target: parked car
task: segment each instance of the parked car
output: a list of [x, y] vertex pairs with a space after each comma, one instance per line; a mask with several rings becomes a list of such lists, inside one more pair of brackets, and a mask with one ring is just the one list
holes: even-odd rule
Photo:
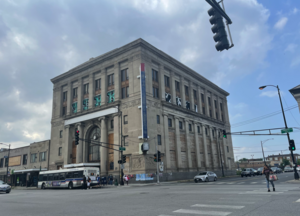
[[296, 170], [299, 171], [300, 171], [300, 167], [297, 167]]
[[273, 167], [271, 168], [274, 173], [277, 174], [282, 173], [282, 169], [281, 169], [277, 167]]
[[249, 169], [253, 169], [252, 170], [254, 173], [254, 175], [258, 175], [258, 171], [256, 169], [252, 168]]
[[0, 192], [4, 192], [9, 193], [11, 192], [11, 186], [1, 180], [0, 181]]
[[262, 173], [263, 167], [261, 167], [257, 169], [257, 173], [258, 175], [262, 175]]
[[242, 172], [241, 173], [241, 177], [247, 176], [245, 177], [249, 176], [250, 177], [255, 175], [253, 169], [249, 168], [244, 168]]
[[284, 172], [293, 172], [293, 168], [289, 167], [285, 167], [284, 170]]
[[217, 176], [214, 172], [208, 171], [204, 172], [202, 172], [195, 176], [194, 179], [195, 183], [197, 183], [201, 181], [204, 182], [213, 181], [217, 181]]

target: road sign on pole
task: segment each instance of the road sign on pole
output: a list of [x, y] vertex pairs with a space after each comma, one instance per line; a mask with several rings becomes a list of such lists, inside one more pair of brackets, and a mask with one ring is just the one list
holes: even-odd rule
[[281, 130], [281, 133], [286, 133], [293, 132], [293, 128], [289, 128]]

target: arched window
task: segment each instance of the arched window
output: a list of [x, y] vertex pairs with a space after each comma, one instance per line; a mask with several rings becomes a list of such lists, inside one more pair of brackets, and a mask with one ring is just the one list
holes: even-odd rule
[[100, 160], [100, 150], [99, 152], [100, 145], [99, 147], [100, 141], [100, 128], [98, 127], [94, 127], [96, 128], [93, 128], [88, 137], [88, 161], [91, 162], [99, 162]]

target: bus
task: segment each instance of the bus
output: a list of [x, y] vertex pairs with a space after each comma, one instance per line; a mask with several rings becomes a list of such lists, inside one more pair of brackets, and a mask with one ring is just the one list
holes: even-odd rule
[[70, 189], [82, 187], [83, 183], [83, 175], [87, 177], [90, 177], [91, 181], [91, 186], [97, 185], [98, 183], [96, 179], [97, 175], [99, 175], [99, 168], [95, 167], [83, 167], [79, 168], [66, 169], [47, 171], [43, 171], [39, 173], [38, 186], [39, 189], [54, 188], [68, 188]]

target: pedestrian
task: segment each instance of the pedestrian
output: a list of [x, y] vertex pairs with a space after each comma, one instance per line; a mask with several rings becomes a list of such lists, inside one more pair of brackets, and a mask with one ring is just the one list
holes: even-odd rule
[[113, 185], [113, 176], [111, 174], [109, 178], [110, 184], [111, 185]]
[[87, 185], [90, 190], [90, 185], [91, 181], [90, 177], [88, 177]]
[[124, 178], [125, 182], [126, 180], [127, 186], [128, 184], [128, 176], [125, 175]]
[[87, 189], [86, 184], [86, 178], [84, 174], [83, 178], [83, 182], [82, 189], [86, 189], [85, 190]]
[[275, 191], [275, 187], [273, 181], [274, 180], [269, 180], [270, 174], [274, 173], [273, 172], [271, 168], [269, 168], [265, 163], [263, 170], [262, 169], [262, 174], [265, 174], [266, 180], [268, 191], [269, 193], [270, 191], [269, 187], [269, 183], [270, 181], [273, 187], [273, 191]]
[[100, 185], [100, 178], [98, 174], [96, 179], [97, 181], [97, 185]]

